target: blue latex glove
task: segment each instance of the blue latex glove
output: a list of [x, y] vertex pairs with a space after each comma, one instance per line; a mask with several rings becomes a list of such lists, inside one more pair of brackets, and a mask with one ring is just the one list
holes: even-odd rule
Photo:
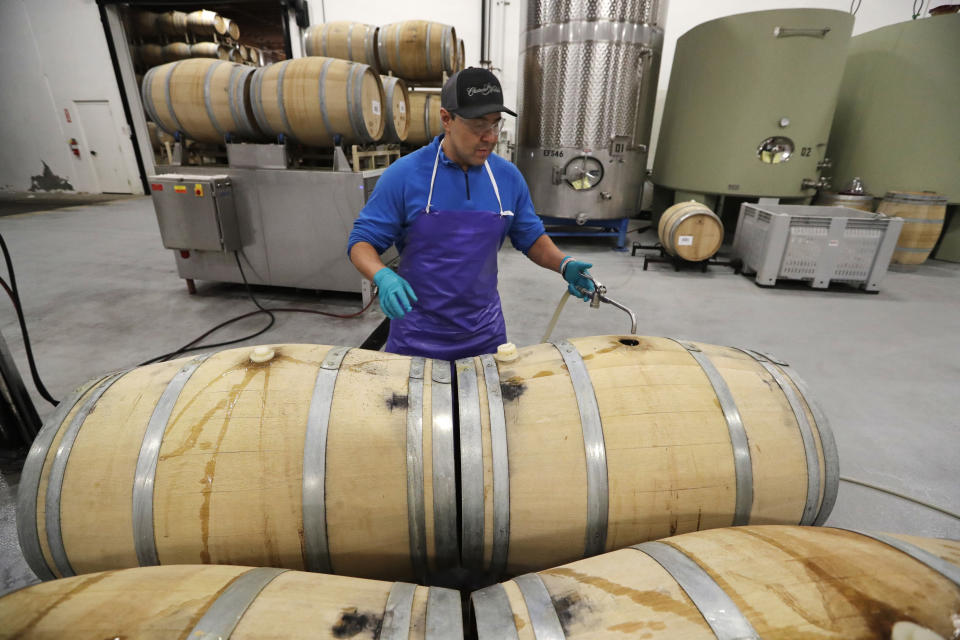
[[412, 309], [412, 303], [417, 302], [417, 298], [412, 288], [408, 282], [389, 268], [384, 267], [375, 274], [373, 279], [379, 291], [380, 306], [386, 316], [392, 319], [401, 318]]
[[[589, 301], [592, 296], [580, 292], [577, 287], [587, 290], [592, 294], [595, 288], [593, 281], [583, 276], [591, 266], [592, 268], [592, 264], [577, 260], [571, 259], [564, 265], [562, 275], [568, 283], [568, 290], [571, 295]], [[568, 256], [563, 259], [567, 260]]]

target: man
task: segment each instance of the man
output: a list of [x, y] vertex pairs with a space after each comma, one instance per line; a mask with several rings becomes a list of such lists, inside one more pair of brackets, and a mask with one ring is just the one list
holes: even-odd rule
[[[444, 133], [428, 145], [399, 159], [384, 172], [354, 225], [348, 241], [348, 253], [355, 267], [378, 286], [381, 309], [392, 320], [385, 351], [448, 360], [495, 352], [507, 339], [497, 286], [497, 252], [508, 234], [513, 245], [538, 265], [562, 273], [571, 294], [589, 300], [578, 288], [593, 292], [594, 284], [584, 274], [592, 265], [564, 255], [549, 238], [535, 212], [526, 183], [515, 165], [491, 153], [503, 124], [501, 113], [517, 116], [503, 105], [501, 85], [493, 73], [485, 69], [471, 67], [452, 75], [441, 91], [441, 117]], [[395, 243], [401, 254], [399, 275], [383, 265], [379, 255]]]

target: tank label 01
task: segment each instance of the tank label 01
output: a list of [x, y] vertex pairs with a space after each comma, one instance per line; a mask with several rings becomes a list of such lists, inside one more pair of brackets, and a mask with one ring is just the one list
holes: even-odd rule
[[692, 246], [693, 244], [694, 236], [688, 235], [682, 235], [678, 237], [677, 242], [677, 246]]
[[563, 158], [565, 153], [561, 150], [547, 149], [543, 149], [543, 157], [552, 157]]

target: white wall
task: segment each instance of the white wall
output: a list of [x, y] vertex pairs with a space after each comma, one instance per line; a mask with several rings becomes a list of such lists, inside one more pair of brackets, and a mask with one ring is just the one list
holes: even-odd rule
[[[113, 117], [112, 132], [120, 142], [120, 159], [131, 193], [142, 193], [139, 174], [119, 92], [97, 6], [94, 0], [0, 0], [0, 59], [5, 61], [0, 70], [0, 190], [27, 191], [31, 185], [31, 177], [42, 173], [44, 161], [52, 172], [68, 181], [76, 192], [101, 192], [90, 158], [74, 101], [107, 100]], [[71, 153], [67, 143], [72, 137], [79, 141], [81, 156], [78, 160]], [[69, 111], [72, 122], [67, 123], [64, 108]]]

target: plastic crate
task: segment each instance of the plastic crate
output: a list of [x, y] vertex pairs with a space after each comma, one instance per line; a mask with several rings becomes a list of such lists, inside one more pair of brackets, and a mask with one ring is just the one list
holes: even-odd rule
[[733, 245], [734, 254], [743, 261], [743, 271], [756, 272], [756, 284], [771, 286], [779, 279], [808, 281], [813, 288], [827, 288], [831, 282], [843, 282], [855, 285], [869, 291], [877, 291], [888, 267], [903, 224], [903, 219], [836, 206], [815, 206], [742, 203]]

